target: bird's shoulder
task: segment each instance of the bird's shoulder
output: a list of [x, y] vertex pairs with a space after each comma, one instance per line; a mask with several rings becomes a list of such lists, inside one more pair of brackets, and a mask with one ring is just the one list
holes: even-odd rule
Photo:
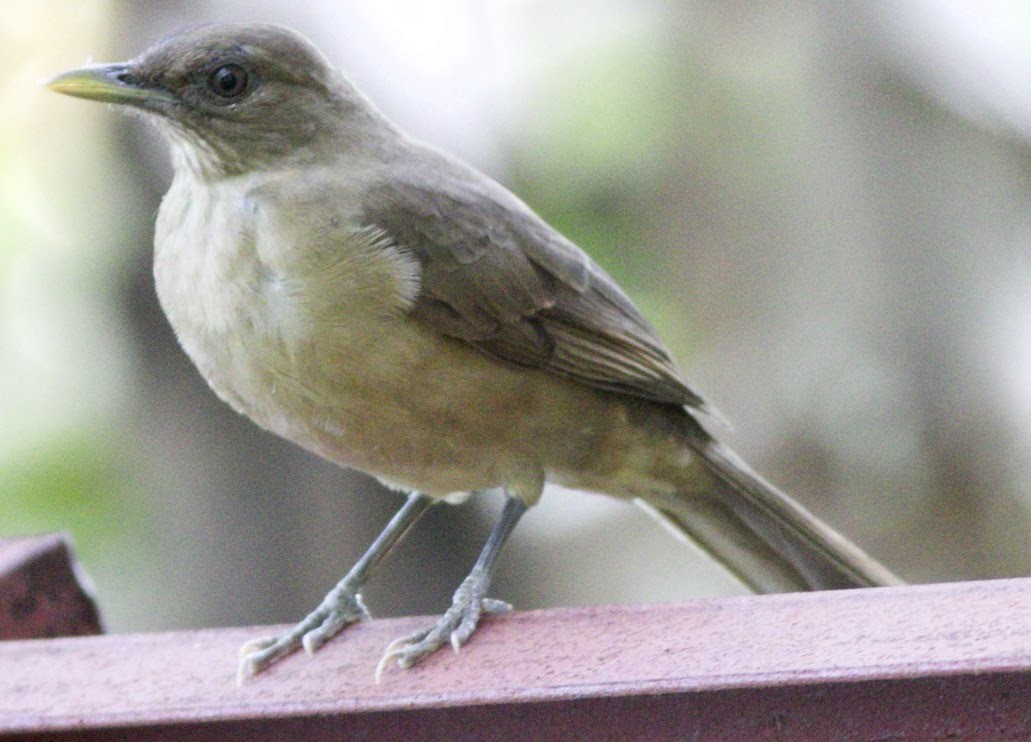
[[361, 189], [354, 178], [342, 177], [339, 168], [325, 167], [268, 174], [251, 184], [241, 198], [241, 209], [245, 214], [245, 232], [255, 254], [271, 275], [281, 277], [292, 295], [303, 297], [308, 305], [322, 314], [332, 317], [372, 308], [379, 314], [391, 314], [409, 309], [418, 295], [420, 266], [413, 256], [397, 247], [392, 237], [382, 229], [361, 219]]

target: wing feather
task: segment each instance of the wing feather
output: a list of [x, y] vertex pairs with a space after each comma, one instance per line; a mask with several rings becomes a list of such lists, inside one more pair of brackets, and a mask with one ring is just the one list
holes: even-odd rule
[[[410, 311], [415, 318], [490, 355], [524, 366], [539, 368], [599, 389], [636, 396], [664, 403], [702, 407], [702, 399], [687, 386], [654, 330], [612, 279], [581, 250], [548, 225], [518, 199], [491, 179], [439, 153], [433, 153], [434, 162], [395, 168], [371, 188], [362, 217], [367, 224], [387, 232], [397, 246], [414, 254], [422, 268], [421, 292]], [[428, 181], [426, 173], [438, 174]]]

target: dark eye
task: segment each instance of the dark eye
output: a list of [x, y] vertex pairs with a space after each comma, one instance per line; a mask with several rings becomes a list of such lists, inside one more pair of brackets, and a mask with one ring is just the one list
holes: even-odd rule
[[217, 69], [208, 77], [208, 85], [212, 92], [223, 98], [231, 98], [239, 96], [248, 88], [248, 72], [237, 64], [226, 64]]

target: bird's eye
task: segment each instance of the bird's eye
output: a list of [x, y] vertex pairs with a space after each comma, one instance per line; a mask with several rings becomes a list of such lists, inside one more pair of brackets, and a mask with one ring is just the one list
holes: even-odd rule
[[237, 64], [227, 64], [216, 69], [208, 78], [208, 86], [214, 94], [224, 98], [234, 98], [242, 94], [248, 88], [248, 72]]

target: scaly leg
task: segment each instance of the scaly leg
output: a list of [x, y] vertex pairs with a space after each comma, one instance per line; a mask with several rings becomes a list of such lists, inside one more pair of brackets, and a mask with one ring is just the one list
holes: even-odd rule
[[529, 507], [520, 499], [509, 497], [499, 519], [493, 528], [475, 565], [454, 594], [452, 606], [441, 616], [433, 627], [397, 639], [388, 646], [376, 670], [377, 682], [389, 663], [395, 660], [401, 668], [409, 668], [450, 640], [451, 646], [457, 652], [473, 633], [482, 613], [499, 613], [511, 610], [511, 606], [505, 602], [485, 597], [502, 547], [517, 523]]
[[366, 552], [343, 579], [328, 593], [318, 607], [291, 629], [279, 636], [256, 639], [245, 644], [240, 650], [241, 657], [238, 669], [238, 679], [241, 683], [302, 646], [310, 655], [350, 623], [370, 618], [358, 592], [368, 579], [372, 570], [389, 552], [423, 513], [436, 502], [433, 498], [414, 492]]

